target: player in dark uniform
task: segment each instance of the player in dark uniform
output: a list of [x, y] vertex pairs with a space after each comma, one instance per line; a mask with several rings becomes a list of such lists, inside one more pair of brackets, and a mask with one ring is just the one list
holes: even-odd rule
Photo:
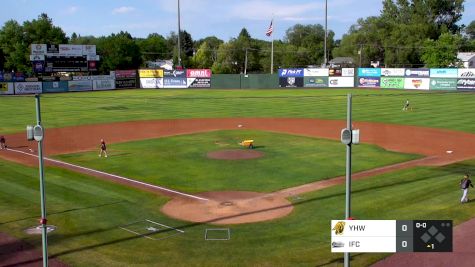
[[2, 136], [4, 135], [0, 136], [0, 149], [6, 149], [6, 140], [4, 136]]
[[107, 155], [106, 148], [107, 150], [106, 144], [103, 138], [102, 140], [101, 138], [100, 151], [99, 157], [102, 157], [103, 153], [106, 158], [108, 157]]

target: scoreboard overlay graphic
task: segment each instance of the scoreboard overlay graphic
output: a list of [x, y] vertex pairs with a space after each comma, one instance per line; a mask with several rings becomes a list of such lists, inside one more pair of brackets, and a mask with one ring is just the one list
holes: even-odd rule
[[332, 220], [331, 225], [331, 250], [333, 253], [346, 252], [372, 252], [376, 253], [385, 252], [391, 253], [400, 252], [452, 252], [453, 234], [453, 222], [450, 220]]

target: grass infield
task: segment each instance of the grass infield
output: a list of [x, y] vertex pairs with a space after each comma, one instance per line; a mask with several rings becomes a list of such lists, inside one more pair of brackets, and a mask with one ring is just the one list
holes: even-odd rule
[[[186, 192], [222, 191], [229, 190], [268, 192], [335, 177], [345, 174], [345, 147], [340, 142], [285, 134], [243, 130], [209, 132], [109, 145], [109, 158], [98, 158], [96, 149], [90, 152], [62, 155], [56, 158], [75, 164], [169, 188]], [[371, 169], [418, 158], [418, 156], [387, 151], [374, 145], [358, 145], [353, 154], [353, 172]], [[207, 153], [218, 150], [236, 149], [247, 150], [237, 143], [247, 139], [255, 139], [256, 151], [264, 152], [264, 157], [250, 160], [219, 160], [207, 158]]]

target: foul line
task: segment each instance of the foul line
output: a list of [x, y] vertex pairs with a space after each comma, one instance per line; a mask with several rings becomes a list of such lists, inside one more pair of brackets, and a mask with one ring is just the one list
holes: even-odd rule
[[[163, 187], [158, 186], [139, 181], [128, 178], [121, 176], [100, 171], [88, 168], [73, 164], [53, 159], [46, 157], [44, 157], [45, 160], [53, 162], [60, 164], [69, 166], [77, 168], [91, 172], [104, 175], [113, 177], [119, 179], [138, 184], [168, 192], [200, 200], [206, 201], [210, 200], [208, 199], [184, 193]], [[32, 156], [38, 158], [38, 156], [37, 155], [28, 153], [23, 151], [7, 148], [7, 151], [10, 151], [27, 155]]]

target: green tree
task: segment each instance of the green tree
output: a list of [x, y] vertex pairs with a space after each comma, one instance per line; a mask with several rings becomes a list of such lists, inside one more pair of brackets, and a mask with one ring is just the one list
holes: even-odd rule
[[121, 31], [120, 33], [114, 34], [104, 38], [98, 42], [97, 47], [98, 52], [101, 56], [100, 72], [105, 73], [109, 71], [119, 69], [135, 69], [140, 67], [142, 60], [139, 46], [136, 43], [129, 33]]
[[387, 66], [402, 65], [416, 66], [422, 63], [421, 57], [423, 50], [424, 40], [429, 39], [437, 40], [442, 33], [450, 33], [455, 34], [460, 32], [461, 27], [457, 24], [462, 16], [464, 0], [445, 1], [435, 0], [383, 0], [383, 8], [380, 16], [363, 19], [359, 19], [357, 24], [353, 25], [348, 33], [343, 37], [340, 47], [333, 51], [334, 55], [341, 56], [351, 56], [355, 58], [359, 57], [358, 51], [362, 51], [361, 56], [363, 65], [368, 65], [370, 61], [377, 61], [384, 62]]
[[475, 40], [475, 20], [474, 20], [470, 22], [468, 26], [465, 27], [464, 32], [468, 39], [473, 40]]
[[459, 34], [443, 33], [438, 40], [433, 40], [429, 39], [424, 42], [424, 51], [422, 55], [422, 59], [426, 66], [430, 68], [449, 67], [457, 65], [457, 52], [459, 51], [459, 47], [462, 42], [462, 38]]
[[[307, 65], [315, 65], [324, 62], [324, 50], [325, 30], [323, 26], [318, 24], [308, 25], [297, 24], [287, 30], [284, 39], [284, 41], [293, 46], [298, 48], [295, 52], [300, 55], [305, 53], [305, 58], [300, 59], [298, 64]], [[334, 45], [334, 32], [330, 30], [327, 36], [327, 51], [331, 51]], [[306, 51], [313, 51], [313, 53], [309, 53]]]
[[197, 51], [192, 60], [193, 62], [193, 66], [197, 68], [211, 68], [215, 60], [215, 54], [210, 44], [206, 41], [204, 41], [200, 46]]
[[23, 32], [23, 27], [19, 23], [14, 20], [8, 20], [0, 30], [0, 47], [2, 51], [4, 58], [2, 59], [3, 63], [2, 69], [8, 70], [23, 71], [31, 71], [31, 69], [28, 54], [29, 56], [29, 45], [26, 41], [25, 35]]
[[168, 49], [167, 42], [165, 38], [161, 35], [157, 33], [153, 33], [148, 35], [148, 37], [144, 39], [135, 39], [141, 51], [143, 61], [151, 61], [159, 59], [169, 59], [172, 53]]
[[47, 14], [43, 13], [35, 20], [29, 21], [25, 21], [23, 25], [23, 30], [25, 35], [25, 39], [27, 43], [54, 44], [68, 44], [68, 39], [65, 33], [60, 27], [54, 26], [51, 18], [49, 18]]

